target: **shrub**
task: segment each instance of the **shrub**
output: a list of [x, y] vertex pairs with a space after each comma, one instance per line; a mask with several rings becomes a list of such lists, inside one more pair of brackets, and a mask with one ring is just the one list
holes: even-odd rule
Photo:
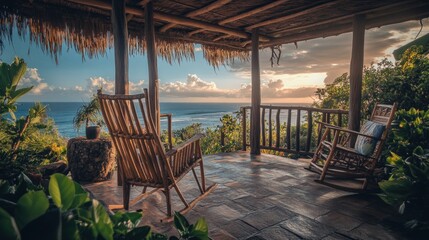
[[[22, 96], [30, 91], [33, 87], [23, 88], [18, 88], [18, 85], [26, 70], [26, 64], [22, 59], [16, 58], [12, 64], [0, 63], [0, 156], [0, 177], [9, 178], [22, 171], [34, 172], [39, 164], [65, 159], [65, 140], [60, 137], [52, 120], [48, 119], [46, 113], [46, 106], [36, 102], [30, 109], [27, 116], [16, 119], [15, 112], [17, 109], [16, 101]], [[5, 117], [7, 112], [11, 117]]]
[[[398, 109], [406, 109], [415, 108], [424, 110], [428, 109], [429, 97], [428, 93], [429, 91], [429, 60], [425, 55], [421, 47], [412, 47], [405, 52], [400, 61], [395, 64], [385, 59], [378, 63], [364, 68], [362, 94], [362, 118], [367, 119], [371, 113], [374, 102], [387, 103], [398, 102]], [[313, 102], [315, 106], [325, 108], [348, 109], [349, 103], [349, 96], [350, 86], [349, 77], [346, 73], [334, 80], [333, 84], [327, 84], [325, 88], [318, 89], [316, 92], [317, 101]]]
[[379, 195], [385, 202], [397, 208], [399, 213], [403, 215], [406, 220], [406, 227], [413, 229], [424, 230], [429, 230], [429, 137], [429, 111], [417, 110], [413, 108], [408, 111], [402, 110], [397, 112], [397, 119], [399, 123], [398, 128], [393, 130], [393, 137], [392, 144], [388, 147], [391, 152], [391, 156], [387, 158], [387, 162], [393, 167], [389, 179], [378, 183], [383, 193]]
[[[62, 174], [55, 174], [51, 176], [48, 187], [45, 189], [40, 186], [36, 186], [22, 173], [17, 180], [17, 184], [12, 185], [4, 180], [0, 181], [0, 239], [7, 239], [164, 239], [168, 239], [164, 234], [152, 233], [149, 226], [138, 226], [142, 217], [141, 212], [124, 212], [120, 211], [110, 215], [97, 200], [89, 198], [89, 194], [78, 184]], [[203, 218], [199, 219], [194, 225], [189, 224], [187, 220], [177, 212], [174, 217], [174, 223], [180, 235], [180, 239], [209, 239], [207, 224]], [[175, 236], [169, 239], [179, 239]]]

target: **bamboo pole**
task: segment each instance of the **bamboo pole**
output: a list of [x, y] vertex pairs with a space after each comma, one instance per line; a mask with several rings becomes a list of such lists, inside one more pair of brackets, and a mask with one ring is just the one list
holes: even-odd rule
[[350, 68], [350, 87], [349, 110], [349, 115], [348, 128], [352, 130], [359, 131], [360, 125], [361, 95], [362, 97], [362, 78], [364, 55], [364, 48], [365, 26], [365, 15], [358, 15], [354, 17], [353, 24], [353, 31], [352, 54]]
[[[217, 0], [201, 8], [195, 10], [186, 14], [185, 16], [189, 18], [191, 18], [209, 12], [213, 10], [221, 7], [226, 4], [227, 4], [232, 1], [230, 0]], [[173, 23], [170, 23], [165, 25], [160, 29], [160, 32], [165, 32], [169, 29], [177, 25]]]
[[160, 118], [159, 95], [159, 84], [157, 64], [157, 54], [156, 49], [155, 34], [153, 12], [153, 2], [148, 2], [145, 8], [145, 35], [147, 47], [148, 73], [149, 71], [149, 94], [150, 110], [152, 119], [156, 130], [159, 135], [160, 133]]
[[125, 11], [125, 0], [112, 0], [112, 25], [114, 37], [115, 66], [115, 94], [128, 94], [129, 90], [128, 67], [128, 33], [126, 16]]
[[[125, 9], [125, 0], [112, 0], [112, 24], [114, 39], [115, 66], [115, 94], [129, 94], [128, 64], [128, 30]], [[118, 163], [118, 168], [117, 181], [119, 186], [123, 186], [122, 179], [123, 171], [122, 167]]]
[[260, 155], [260, 130], [261, 126], [260, 113], [261, 98], [260, 79], [259, 54], [259, 39], [258, 28], [252, 30], [252, 59], [251, 63], [252, 69], [252, 97], [251, 101], [252, 105], [251, 118], [251, 129], [250, 134], [251, 154]]
[[229, 22], [233, 22], [244, 18], [251, 17], [251, 16], [262, 12], [275, 7], [279, 5], [283, 4], [291, 0], [278, 0], [268, 4], [254, 9], [234, 16], [223, 20], [217, 23], [220, 25], [223, 25], [229, 23]]
[[332, 1], [318, 5], [308, 8], [302, 11], [297, 12], [292, 14], [288, 14], [284, 16], [259, 22], [255, 24], [249, 26], [244, 29], [248, 31], [252, 29], [269, 25], [281, 22], [285, 22], [291, 19], [296, 18], [312, 13], [319, 11], [332, 6], [333, 5], [337, 4], [343, 0], [335, 0], [337, 1]]

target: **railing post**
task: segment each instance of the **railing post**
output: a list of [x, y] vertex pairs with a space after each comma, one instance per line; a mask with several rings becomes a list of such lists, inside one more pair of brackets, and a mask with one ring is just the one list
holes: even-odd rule
[[244, 107], [241, 108], [242, 116], [242, 150], [245, 151], [246, 151], [247, 145], [247, 138], [246, 123], [247, 125], [246, 120], [246, 108]]
[[287, 124], [286, 135], [286, 139], [287, 149], [290, 150], [291, 148], [291, 119], [292, 109], [290, 108], [289, 107], [288, 112]]
[[296, 144], [295, 142], [297, 152], [301, 151], [300, 150], [300, 126], [301, 110], [299, 109], [297, 109], [297, 113], [296, 126]]
[[306, 150], [307, 154], [310, 150], [311, 144], [312, 131], [313, 127], [313, 122], [312, 111], [310, 110], [308, 110], [307, 115], [308, 113], [307, 118], [308, 123], [307, 126], [307, 135]]

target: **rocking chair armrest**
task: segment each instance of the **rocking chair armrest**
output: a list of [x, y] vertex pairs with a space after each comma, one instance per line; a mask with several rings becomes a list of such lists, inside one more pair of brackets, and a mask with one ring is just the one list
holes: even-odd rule
[[195, 134], [194, 136], [183, 143], [173, 148], [166, 153], [167, 156], [171, 156], [175, 154], [182, 149], [187, 146], [195, 142], [200, 140], [203, 136], [204, 138], [204, 134]]
[[338, 131], [344, 132], [356, 135], [359, 135], [365, 137], [371, 138], [376, 140], [380, 140], [380, 138], [373, 136], [361, 133], [362, 132], [359, 132], [345, 128], [343, 128], [329, 124], [330, 125], [326, 125], [327, 128], [332, 129]]
[[341, 128], [341, 127], [328, 123], [316, 120], [315, 122], [320, 125], [328, 127], [328, 126], [332, 127]]
[[171, 149], [173, 148], [172, 143], [172, 114], [170, 113], [161, 113], [160, 116], [160, 118], [167, 118], [167, 128], [168, 126], [167, 132], [169, 149]]

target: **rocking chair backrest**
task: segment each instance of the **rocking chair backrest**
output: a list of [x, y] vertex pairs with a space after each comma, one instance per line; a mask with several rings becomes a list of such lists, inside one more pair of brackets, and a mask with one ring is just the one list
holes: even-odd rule
[[380, 139], [377, 143], [372, 156], [373, 158], [377, 159], [380, 157], [382, 148], [386, 139], [391, 126], [391, 124], [395, 116], [396, 108], [397, 110], [397, 102], [392, 105], [379, 104], [377, 103], [374, 108], [370, 118], [370, 122], [371, 121], [382, 124], [386, 127]]
[[166, 172], [165, 169], [166, 159], [163, 146], [153, 124], [149, 108], [147, 89], [144, 89], [144, 94], [128, 95], [112, 95], [102, 94], [100, 89], [98, 92], [98, 97], [100, 104], [101, 111], [116, 149], [120, 157], [119, 164], [125, 179], [129, 181], [143, 182], [155, 186], [161, 186]]

